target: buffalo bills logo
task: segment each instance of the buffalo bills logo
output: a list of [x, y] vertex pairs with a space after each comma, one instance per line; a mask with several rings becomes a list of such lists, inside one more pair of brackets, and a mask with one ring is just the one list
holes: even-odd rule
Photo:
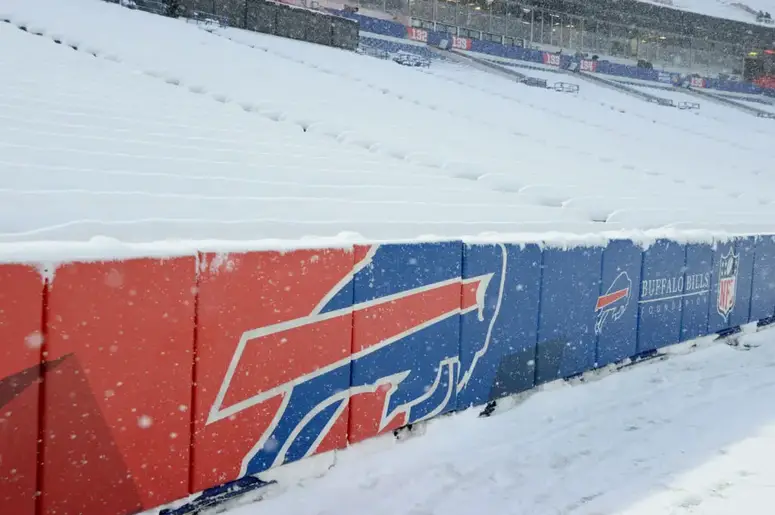
[[620, 319], [627, 309], [630, 301], [632, 289], [632, 282], [629, 276], [626, 272], [621, 272], [609, 287], [606, 292], [599, 296], [595, 307], [596, 317], [595, 330], [596, 334], [600, 334], [609, 318], [613, 321]]
[[[499, 245], [501, 260], [490, 270], [482, 270], [466, 277], [428, 259], [421, 252], [421, 246], [374, 245], [358, 258], [353, 269], [322, 297], [308, 315], [268, 326], [254, 328], [242, 334], [207, 419], [207, 425], [224, 421], [273, 399], [282, 399], [269, 426], [242, 459], [240, 475], [257, 473], [316, 453], [345, 412], [358, 413], [358, 421], [350, 420], [348, 432], [350, 441], [430, 418], [454, 408], [458, 394], [470, 386], [473, 372], [490, 347], [490, 340], [503, 295], [507, 259], [506, 248]], [[270, 378], [251, 373], [251, 363], [267, 355], [266, 349], [286, 347], [296, 341], [321, 342], [330, 334], [337, 334], [330, 328], [351, 323], [353, 338], [351, 352], [299, 359], [283, 364]], [[481, 336], [468, 352], [460, 353], [458, 333], [462, 321], [472, 324]]]
[[739, 264], [739, 255], [734, 253], [731, 247], [727, 254], [722, 256], [719, 262], [719, 276], [717, 304], [717, 312], [727, 321], [736, 303], [736, 293], [737, 279]]

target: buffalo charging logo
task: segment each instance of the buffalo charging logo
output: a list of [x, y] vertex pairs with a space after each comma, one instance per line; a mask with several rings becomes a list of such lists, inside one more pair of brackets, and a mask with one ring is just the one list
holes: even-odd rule
[[[239, 340], [205, 425], [227, 423], [239, 416], [249, 418], [263, 403], [280, 401], [270, 423], [257, 440], [245, 440], [253, 445], [243, 453], [239, 475], [254, 474], [316, 453], [350, 405], [350, 399], [357, 399], [360, 412], [357, 432], [370, 435], [430, 418], [448, 409], [458, 394], [477, 384], [472, 378], [477, 366], [487, 353], [504, 292], [507, 263], [507, 250], [502, 244], [500, 265], [473, 277], [463, 278], [454, 275], [419, 286], [405, 278], [415, 279], [410, 273], [397, 277], [392, 291], [377, 291], [375, 295], [342, 305], [341, 298], [353, 298], [356, 279], [370, 280], [372, 270], [382, 268], [388, 248], [375, 245], [322, 296], [309, 314], [245, 331]], [[257, 363], [272, 345], [278, 355], [295, 342], [336, 338], [336, 327], [368, 319], [369, 330], [361, 330], [351, 353], [312, 354], [308, 359], [293, 359], [275, 376], [252, 373]], [[444, 337], [444, 327], [460, 327], [454, 317], [462, 317], [474, 325], [481, 336], [468, 352], [462, 353], [455, 347], [429, 344]], [[428, 340], [423, 359], [416, 359], [417, 344]]]
[[736, 294], [737, 280], [739, 265], [739, 254], [734, 254], [733, 249], [730, 248], [727, 254], [722, 256], [719, 262], [719, 272], [717, 306], [717, 311], [726, 321], [734, 308], [736, 303]]
[[620, 319], [627, 309], [632, 295], [632, 282], [627, 272], [621, 272], [603, 294], [598, 297], [595, 310], [596, 316], [595, 330], [596, 334], [600, 334], [608, 320], [615, 321]]

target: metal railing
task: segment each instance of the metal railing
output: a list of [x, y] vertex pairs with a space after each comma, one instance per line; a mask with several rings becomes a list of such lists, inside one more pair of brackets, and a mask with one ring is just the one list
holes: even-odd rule
[[741, 45], [688, 37], [680, 34], [658, 33], [652, 30], [617, 24], [535, 8], [509, 9], [509, 14], [494, 12], [492, 3], [487, 8], [443, 0], [356, 0], [359, 7], [411, 17], [413, 26], [450, 33], [459, 36], [511, 45], [540, 46], [635, 61], [642, 60], [664, 68], [686, 69], [709, 75], [741, 75], [745, 48]]

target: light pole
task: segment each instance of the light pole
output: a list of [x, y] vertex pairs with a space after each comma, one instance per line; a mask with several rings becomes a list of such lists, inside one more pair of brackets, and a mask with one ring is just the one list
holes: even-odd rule
[[489, 13], [488, 22], [488, 32], [491, 33], [493, 32], [492, 21], [492, 5], [494, 1], [495, 0], [486, 0], [486, 5], [487, 3]]

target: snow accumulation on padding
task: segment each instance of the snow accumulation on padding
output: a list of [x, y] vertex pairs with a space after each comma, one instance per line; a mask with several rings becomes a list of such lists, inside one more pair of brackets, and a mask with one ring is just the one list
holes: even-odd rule
[[775, 230], [775, 179], [766, 170], [766, 151], [775, 131], [772, 123], [723, 106], [705, 106], [699, 113], [659, 107], [611, 89], [584, 82], [578, 95], [526, 87], [489, 73], [443, 62], [421, 71], [354, 53], [232, 29], [210, 33], [191, 23], [138, 12], [96, 0], [4, 0], [0, 12], [0, 46], [15, 50], [0, 54], [3, 76], [0, 87], [0, 163], [9, 179], [0, 190], [0, 243], [59, 241], [83, 242], [77, 253], [88, 255], [108, 237], [118, 255], [135, 252], [125, 246], [166, 240], [167, 251], [189, 252], [193, 240], [307, 240], [306, 245], [363, 240], [450, 238], [499, 234], [585, 234], [625, 230], [696, 229], [739, 234]]
[[278, 481], [281, 489], [265, 491], [262, 502], [229, 510], [229, 515], [323, 515], [349, 513], [431, 515], [467, 515], [480, 512], [503, 514], [729, 515], [733, 513], [765, 515], [772, 513], [771, 495], [775, 479], [775, 421], [771, 404], [775, 389], [772, 373], [775, 362], [774, 332], [769, 330], [743, 335], [737, 347], [714, 344], [686, 354], [687, 346], [672, 350], [668, 360], [646, 363], [582, 384], [550, 383], [516, 406], [484, 419], [477, 417], [478, 411], [472, 410], [428, 422], [424, 434], [398, 442], [390, 436], [365, 442], [328, 458], [330, 470], [312, 464], [313, 459], [298, 463], [297, 475], [311, 474], [299, 482]]

